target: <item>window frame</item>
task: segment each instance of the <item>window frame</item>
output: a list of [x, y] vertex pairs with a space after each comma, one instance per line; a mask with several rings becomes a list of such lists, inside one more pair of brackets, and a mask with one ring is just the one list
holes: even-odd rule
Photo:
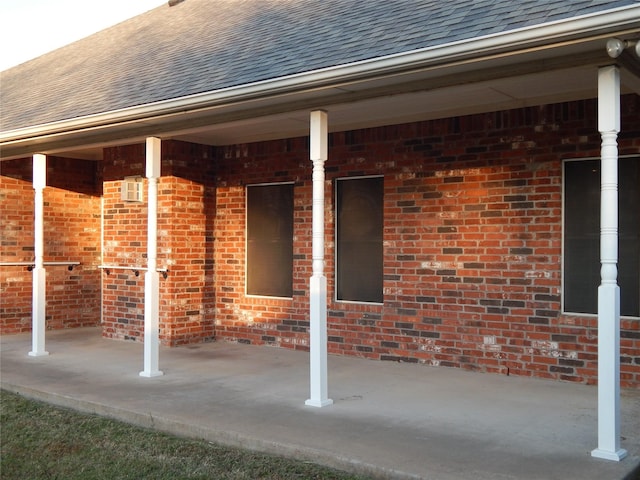
[[[355, 176], [339, 177], [334, 179], [334, 224], [334, 288], [333, 297], [335, 302], [348, 304], [373, 305], [384, 305], [384, 227], [385, 223], [384, 210], [384, 175], [362, 175], [360, 176]], [[339, 233], [339, 205], [338, 201], [339, 193], [339, 182], [346, 181], [353, 181], [371, 179], [375, 178], [382, 180], [382, 187], [381, 212], [382, 216], [381, 223], [381, 241], [382, 247], [380, 263], [381, 261], [381, 289], [380, 293], [381, 297], [381, 301], [354, 300], [338, 298], [339, 286], [339, 276], [338, 272], [339, 268], [339, 241], [338, 237]]]
[[[560, 292], [561, 304], [561, 314], [566, 315], [592, 317], [598, 317], [597, 306], [595, 313], [578, 312], [567, 310], [565, 289], [567, 280], [566, 255], [566, 222], [567, 210], [566, 206], [567, 194], [567, 185], [566, 164], [574, 162], [579, 162], [594, 161], [601, 162], [601, 157], [586, 157], [582, 158], [573, 158], [563, 159], [561, 168], [562, 194], [561, 251], [561, 288]], [[617, 162], [626, 161], [635, 161], [640, 163], [640, 155], [620, 155]], [[640, 319], [640, 308], [637, 315], [626, 315], [620, 314], [621, 318], [634, 319]], [[620, 247], [618, 247], [618, 271], [616, 281], [619, 285], [620, 275], [619, 269], [620, 257]], [[599, 272], [601, 264], [599, 247], [598, 249], [597, 262]], [[598, 224], [600, 226], [600, 211], [597, 212]], [[620, 235], [620, 220], [618, 220], [618, 235]], [[600, 239], [600, 231], [598, 226], [598, 243]], [[620, 178], [618, 175], [618, 190], [620, 186]], [[620, 218], [620, 205], [617, 212]], [[593, 293], [597, 296], [597, 287]], [[640, 295], [640, 290], [637, 294]]]
[[[287, 182], [270, 182], [251, 184], [246, 184], [244, 189], [245, 191], [245, 260], [244, 271], [244, 293], [246, 297], [253, 298], [289, 299], [293, 299], [294, 271], [293, 265], [294, 261], [295, 207], [295, 182], [291, 181]], [[291, 289], [291, 295], [273, 295], [257, 293], [249, 293], [249, 244], [250, 240], [249, 233], [249, 189], [257, 187], [265, 187], [286, 186], [290, 186], [292, 195], [291, 202], [291, 261], [292, 267], [290, 271]]]

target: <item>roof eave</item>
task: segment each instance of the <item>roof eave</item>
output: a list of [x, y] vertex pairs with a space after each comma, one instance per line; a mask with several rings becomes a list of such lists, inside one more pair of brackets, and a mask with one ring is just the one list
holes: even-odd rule
[[113, 126], [166, 116], [243, 103], [266, 98], [275, 98], [336, 85], [370, 81], [387, 76], [398, 75], [428, 68], [445, 68], [454, 64], [479, 62], [500, 55], [515, 55], [519, 53], [561, 45], [568, 42], [579, 42], [627, 31], [637, 31], [640, 27], [640, 5], [633, 5], [558, 21], [407, 52], [251, 83], [97, 114], [7, 131], [0, 132], [0, 146], [4, 154], [18, 144], [24, 146], [44, 137], [53, 138], [91, 129], [103, 129]]

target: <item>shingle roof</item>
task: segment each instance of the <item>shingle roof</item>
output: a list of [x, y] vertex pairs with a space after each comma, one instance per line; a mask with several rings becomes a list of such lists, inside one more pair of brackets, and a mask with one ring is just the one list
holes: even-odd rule
[[635, 0], [528, 0], [517, 2], [509, 0], [461, 0], [454, 2], [426, 0], [187, 0], [172, 7], [165, 5], [50, 53], [0, 73], [0, 129], [5, 131], [129, 107], [339, 65], [492, 34], [634, 4]]

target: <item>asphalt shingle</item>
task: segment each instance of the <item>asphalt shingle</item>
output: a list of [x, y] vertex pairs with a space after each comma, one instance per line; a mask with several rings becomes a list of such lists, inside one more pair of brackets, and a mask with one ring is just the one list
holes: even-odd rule
[[285, 76], [487, 35], [634, 4], [634, 0], [595, 1], [591, 0], [532, 0], [515, 3], [509, 0], [463, 0], [456, 2], [423, 0], [221, 0], [187, 0], [172, 7], [165, 5], [1, 73], [0, 106], [0, 128], [5, 131], [63, 120]]

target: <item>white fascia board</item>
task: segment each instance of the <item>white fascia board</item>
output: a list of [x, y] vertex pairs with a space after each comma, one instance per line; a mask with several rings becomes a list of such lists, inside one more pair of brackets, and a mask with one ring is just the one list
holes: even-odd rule
[[292, 93], [348, 82], [372, 80], [378, 77], [424, 68], [443, 67], [455, 62], [481, 60], [487, 56], [519, 51], [606, 34], [615, 31], [640, 29], [640, 5], [633, 5], [558, 21], [450, 43], [316, 70], [197, 94], [60, 121], [8, 131], [0, 133], [0, 144], [32, 138], [154, 118], [177, 113], [181, 113]]

